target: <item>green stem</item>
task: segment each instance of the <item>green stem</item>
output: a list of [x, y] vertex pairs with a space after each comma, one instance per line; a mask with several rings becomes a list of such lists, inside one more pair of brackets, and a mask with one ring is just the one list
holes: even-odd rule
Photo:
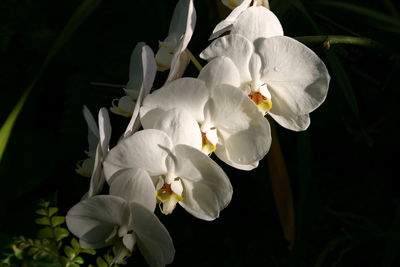
[[331, 35], [323, 35], [319, 36], [305, 36], [295, 37], [293, 38], [303, 43], [318, 43], [316, 44], [322, 43], [325, 48], [329, 49], [331, 45], [338, 44], [347, 44], [363, 46], [372, 47], [381, 46], [376, 42], [371, 39], [351, 36]]
[[189, 49], [186, 49], [185, 51], [189, 57], [195, 67], [200, 71], [201, 71], [203, 67], [202, 66], [193, 54], [191, 53]]

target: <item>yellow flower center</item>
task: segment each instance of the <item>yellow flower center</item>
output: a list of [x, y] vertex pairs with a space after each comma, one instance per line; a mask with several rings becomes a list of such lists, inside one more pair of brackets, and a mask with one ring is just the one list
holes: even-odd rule
[[171, 214], [173, 210], [178, 202], [183, 200], [183, 197], [179, 195], [172, 191], [171, 184], [164, 183], [164, 184], [158, 191], [157, 189], [156, 196], [157, 199], [160, 203], [161, 206], [162, 203], [162, 208], [160, 207], [162, 213], [167, 214]]
[[250, 99], [254, 102], [260, 111], [265, 115], [272, 109], [272, 101], [264, 96], [259, 92], [255, 92], [248, 95]]
[[216, 145], [215, 145], [209, 141], [206, 135], [206, 133], [202, 132], [201, 131], [202, 139], [202, 151], [207, 154], [210, 155], [216, 150]]

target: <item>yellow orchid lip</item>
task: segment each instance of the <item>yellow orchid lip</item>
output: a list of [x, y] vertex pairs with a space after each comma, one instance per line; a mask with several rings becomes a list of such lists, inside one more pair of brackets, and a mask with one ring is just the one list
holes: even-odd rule
[[261, 112], [265, 115], [272, 109], [272, 101], [264, 96], [259, 92], [255, 92], [248, 95], [248, 96], [256, 105]]
[[161, 202], [165, 202], [166, 201], [170, 198], [173, 197], [177, 197], [178, 202], [183, 200], [183, 197], [178, 195], [174, 192], [172, 191], [171, 186], [170, 184], [165, 183], [158, 191], [157, 189], [156, 195], [157, 199]]
[[202, 151], [207, 154], [210, 155], [216, 150], [216, 145], [212, 144], [208, 139], [205, 132], [201, 132], [202, 138]]

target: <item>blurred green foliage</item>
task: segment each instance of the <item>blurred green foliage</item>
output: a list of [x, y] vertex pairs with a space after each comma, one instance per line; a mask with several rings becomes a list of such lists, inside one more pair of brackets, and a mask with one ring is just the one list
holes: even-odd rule
[[[274, 204], [265, 159], [260, 163], [260, 167], [250, 172], [239, 171], [222, 164], [232, 182], [235, 192], [231, 203], [221, 214], [220, 218], [211, 223], [197, 220], [177, 208], [171, 216], [159, 216], [172, 235], [177, 252], [173, 266], [386, 266], [400, 266], [399, 219], [398, 213], [400, 194], [396, 182], [398, 173], [397, 153], [400, 149], [398, 134], [399, 119], [398, 112], [400, 65], [399, 6], [397, 2], [364, 0], [338, 1], [306, 0], [271, 0], [271, 9], [281, 21], [287, 36], [334, 35], [346, 35], [369, 38], [379, 43], [379, 47], [364, 47], [336, 44], [327, 49], [316, 43], [308, 44], [328, 65], [332, 78], [329, 94], [324, 104], [311, 115], [312, 122], [308, 131], [298, 134], [278, 127], [280, 140], [293, 187], [296, 222], [296, 238], [293, 250], [289, 252], [283, 238]], [[35, 201], [41, 198], [53, 199], [63, 215], [86, 192], [89, 181], [75, 174], [75, 163], [85, 157], [87, 129], [80, 110], [85, 103], [94, 113], [102, 106], [109, 107], [112, 99], [122, 95], [122, 90], [118, 88], [95, 86], [94, 82], [126, 84], [130, 54], [137, 42], [144, 41], [156, 51], [158, 42], [166, 36], [175, 1], [165, 0], [122, 1], [104, 1], [82, 25], [53, 59], [32, 91], [17, 121], [0, 167], [0, 244], [4, 244], [14, 236], [32, 236], [36, 230], [34, 219]], [[64, 1], [1, 0], [0, 5], [0, 120], [2, 124], [26, 88], [32, 81], [55, 40], [81, 1], [74, 0]], [[207, 40], [215, 24], [220, 20], [217, 6], [220, 0], [194, 0], [199, 19], [189, 49], [197, 56], [208, 44]], [[127, 122], [126, 118], [110, 115], [114, 133], [121, 132]], [[145, 262], [137, 252], [130, 261], [141, 267]], [[193, 66], [189, 66], [187, 76], [194, 76], [198, 73]], [[162, 85], [165, 74], [160, 74], [155, 87]]]

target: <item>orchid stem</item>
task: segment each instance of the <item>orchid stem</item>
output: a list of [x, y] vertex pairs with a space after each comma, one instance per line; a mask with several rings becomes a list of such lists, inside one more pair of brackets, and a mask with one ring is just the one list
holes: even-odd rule
[[329, 49], [331, 45], [338, 44], [347, 44], [363, 46], [372, 47], [379, 46], [379, 43], [376, 42], [371, 39], [351, 36], [331, 35], [323, 35], [319, 36], [305, 36], [295, 37], [293, 38], [303, 43], [322, 43], [325, 48]]
[[201, 71], [203, 67], [202, 66], [194, 55], [191, 53], [189, 49], [186, 49], [185, 51], [188, 55], [194, 66], [200, 71]]
[[295, 224], [293, 200], [293, 196], [288, 173], [279, 141], [276, 129], [273, 121], [269, 119], [271, 127], [272, 142], [270, 150], [267, 156], [267, 160], [272, 190], [274, 196], [276, 207], [279, 217], [281, 226], [286, 239], [289, 243], [288, 250], [292, 249], [295, 240]]

